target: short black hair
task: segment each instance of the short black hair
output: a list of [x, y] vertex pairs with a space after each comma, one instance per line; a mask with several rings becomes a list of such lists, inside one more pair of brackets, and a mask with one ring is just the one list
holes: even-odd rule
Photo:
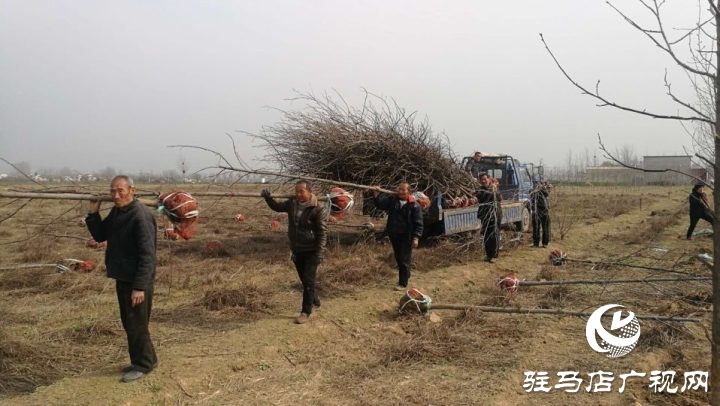
[[309, 181], [302, 179], [300, 180], [298, 180], [295, 184], [295, 186], [302, 185], [300, 184], [305, 185], [305, 188], [310, 192], [312, 192], [312, 185]]
[[485, 176], [489, 177], [489, 174], [486, 172], [480, 172], [477, 177], [479, 178], [477, 179], [483, 178], [481, 177]]

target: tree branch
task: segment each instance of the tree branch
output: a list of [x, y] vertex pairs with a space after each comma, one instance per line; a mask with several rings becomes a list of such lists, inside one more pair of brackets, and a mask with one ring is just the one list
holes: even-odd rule
[[11, 166], [13, 168], [20, 174], [32, 182], [38, 185], [42, 185], [42, 184], [38, 182], [30, 176], [21, 170], [15, 165], [5, 159], [1, 157], [0, 156], [0, 160]]
[[[628, 17], [610, 2], [606, 0], [606, 3], [618, 13], [629, 24], [644, 34], [658, 47], [668, 54], [676, 64], [684, 69], [697, 75], [715, 78], [714, 74], [696, 69], [679, 59], [670, 45], [667, 37], [665, 34], [661, 18], [660, 19], [659, 7], [655, 1], [655, 10], [643, 1], [640, 2], [647, 8], [648, 8], [655, 17], [658, 24], [658, 30], [649, 30], [642, 27], [633, 20]], [[659, 34], [663, 40], [663, 43], [662, 43], [651, 34]]]
[[712, 121], [704, 117], [692, 116], [668, 115], [652, 113], [647, 111], [618, 104], [610, 101], [599, 94], [599, 81], [597, 82], [595, 91], [591, 91], [586, 88], [573, 79], [560, 63], [545, 41], [542, 33], [540, 33], [541, 40], [545, 48], [555, 63], [562, 73], [576, 88], [580, 89], [583, 93], [603, 102], [597, 106], [601, 107], [610, 106], [621, 110], [659, 119], [663, 119], [685, 121], [697, 121], [712, 124], [714, 123]]

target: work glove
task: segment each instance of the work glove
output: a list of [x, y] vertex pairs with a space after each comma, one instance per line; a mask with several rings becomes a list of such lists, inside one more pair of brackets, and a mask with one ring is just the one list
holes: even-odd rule
[[271, 193], [269, 189], [263, 189], [261, 192], [261, 196], [266, 199], [267, 199], [271, 197]]

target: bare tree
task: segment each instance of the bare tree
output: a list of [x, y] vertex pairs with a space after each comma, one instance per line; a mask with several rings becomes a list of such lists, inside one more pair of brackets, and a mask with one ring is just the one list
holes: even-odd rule
[[181, 157], [178, 162], [178, 168], [180, 171], [182, 175], [183, 179], [185, 179], [189, 170], [187, 159], [185, 157]]
[[[675, 94], [666, 73], [663, 85], [667, 95], [678, 108], [676, 113], [653, 112], [641, 107], [627, 105], [607, 97], [600, 92], [599, 81], [592, 87], [585, 86], [574, 79], [563, 66], [552, 51], [540, 33], [541, 40], [552, 59], [565, 77], [584, 94], [596, 100], [599, 107], [609, 107], [656, 119], [677, 121], [692, 129], [693, 143], [697, 148], [696, 156], [715, 172], [715, 163], [720, 161], [720, 78], [717, 67], [720, 56], [720, 0], [699, 1], [699, 18], [684, 29], [674, 29], [666, 26], [662, 13], [665, 0], [637, 0], [648, 15], [633, 19], [610, 2], [606, 3], [631, 26], [648, 39], [653, 46], [659, 48], [684, 74], [695, 90], [696, 100], [691, 101], [683, 99]], [[714, 389], [711, 393], [711, 404], [720, 405], [720, 301], [720, 261], [713, 261], [713, 305], [711, 341], [712, 357], [710, 387]], [[610, 159], [624, 166], [640, 170], [636, 163], [624, 162], [620, 156], [610, 153], [600, 140], [601, 148]], [[713, 241], [714, 258], [720, 258], [720, 224], [715, 223]], [[715, 212], [720, 212], [720, 189], [713, 188]], [[649, 16], [650, 25], [646, 26], [637, 21]]]
[[109, 166], [104, 169], [98, 172], [98, 175], [105, 180], [109, 180], [116, 176], [117, 172], [115, 168]]
[[629, 165], [636, 166], [640, 166], [640, 161], [635, 151], [634, 147], [628, 144], [626, 144], [621, 147], [615, 149], [614, 155], [621, 161]]

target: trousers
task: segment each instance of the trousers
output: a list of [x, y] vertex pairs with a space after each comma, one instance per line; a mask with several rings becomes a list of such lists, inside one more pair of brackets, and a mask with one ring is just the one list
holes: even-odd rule
[[316, 292], [315, 285], [317, 270], [320, 262], [318, 254], [313, 251], [307, 252], [293, 253], [292, 259], [295, 266], [303, 288], [303, 297], [302, 301], [301, 312], [310, 315], [312, 312], [313, 305], [319, 306], [320, 302]]
[[398, 282], [399, 286], [407, 287], [411, 274], [412, 252], [412, 241], [408, 235], [390, 235], [389, 238], [391, 242], [399, 273]]
[[537, 211], [533, 213], [533, 231], [532, 229], [533, 244], [537, 246], [541, 241], [543, 245], [547, 246], [550, 240], [550, 216], [548, 212], [543, 213]]
[[714, 225], [714, 217], [708, 212], [703, 212], [699, 213], [690, 213], [690, 222], [686, 237], [689, 239], [691, 238], [695, 228], [700, 219], [706, 220], [712, 225]]
[[483, 235], [483, 240], [485, 252], [488, 259], [495, 258], [499, 257], [499, 228], [497, 223], [491, 222], [489, 223], [483, 223], [482, 231]]
[[151, 371], [157, 364], [158, 360], [150, 337], [149, 328], [149, 322], [152, 306], [153, 288], [144, 291], [144, 301], [133, 307], [131, 303], [132, 283], [116, 280], [116, 289], [122, 325], [126, 333], [131, 364], [139, 371], [147, 373]]

